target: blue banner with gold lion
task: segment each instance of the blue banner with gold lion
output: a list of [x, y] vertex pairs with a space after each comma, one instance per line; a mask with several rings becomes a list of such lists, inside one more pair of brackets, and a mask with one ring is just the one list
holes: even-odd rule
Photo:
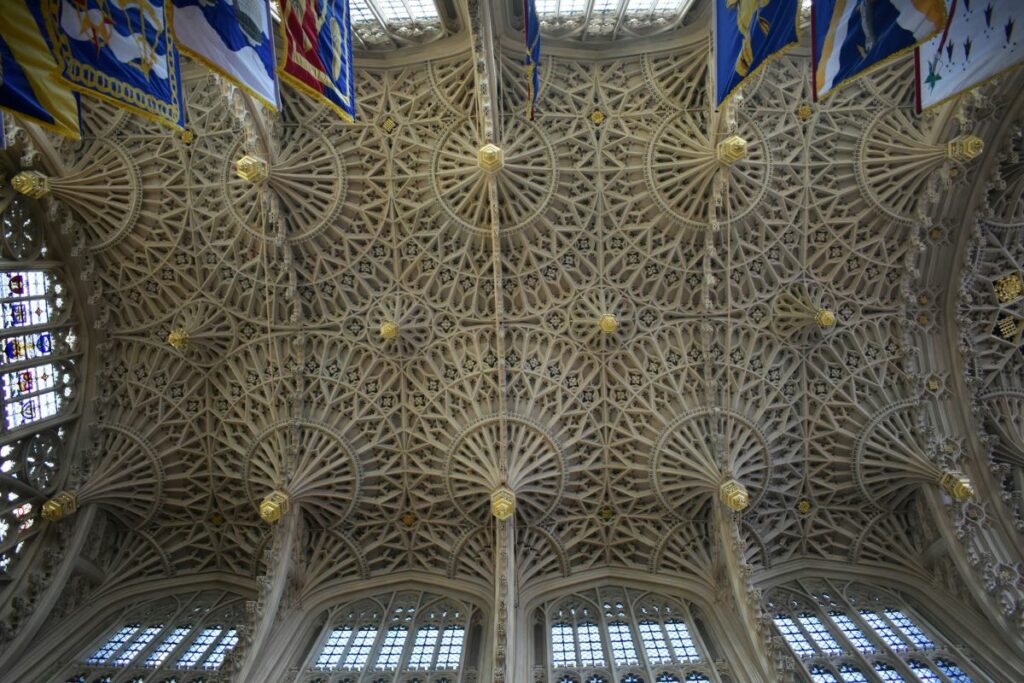
[[744, 81], [753, 76], [774, 57], [796, 45], [799, 41], [799, 0], [715, 0], [715, 22], [714, 32], [716, 103], [720, 107]]
[[185, 112], [182, 97], [179, 58], [170, 35], [164, 0], [42, 0], [51, 44], [62, 69], [62, 76], [72, 88], [84, 94], [102, 99], [149, 119], [177, 129], [184, 128]]

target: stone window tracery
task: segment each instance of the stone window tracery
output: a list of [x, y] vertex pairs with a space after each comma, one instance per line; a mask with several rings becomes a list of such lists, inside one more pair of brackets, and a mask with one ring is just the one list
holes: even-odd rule
[[550, 680], [573, 683], [602, 681], [607, 683], [703, 681], [718, 680], [709, 668], [699, 636], [693, 629], [694, 619], [690, 606], [660, 595], [613, 587], [604, 587], [554, 600], [543, 607]]
[[330, 680], [365, 680], [386, 682], [414, 680], [408, 675], [417, 674], [434, 681], [456, 676], [467, 667], [467, 634], [477, 610], [470, 606], [425, 593], [400, 592], [366, 599], [329, 609], [324, 625], [307, 660], [305, 681]]
[[676, 26], [694, 4], [693, 0], [536, 0], [536, 7], [543, 31], [558, 37], [591, 38], [612, 38], [654, 33], [670, 29]]
[[87, 680], [134, 680], [138, 679], [155, 680], [188, 676], [187, 680], [203, 677], [201, 672], [220, 671], [240, 641], [238, 626], [245, 621], [244, 601], [233, 595], [216, 592], [204, 592], [153, 600], [126, 608], [91, 646], [81, 655], [68, 680], [83, 677]]
[[[811, 585], [799, 585], [777, 589], [770, 594], [766, 605], [776, 629], [812, 680], [818, 683], [848, 683], [915, 680], [927, 681], [972, 680], [955, 662], [963, 662], [966, 658], [938, 639], [936, 635], [899, 595], [854, 584], [840, 588], [831, 582], [815, 582]], [[957, 673], [951, 676], [945, 670], [955, 666]]]
[[3, 412], [0, 434], [0, 583], [13, 578], [14, 563], [27, 546], [26, 542], [41, 530], [37, 515], [45, 499], [55, 491], [70, 423], [76, 418], [75, 381], [81, 359], [74, 306], [64, 283], [69, 280], [47, 244], [37, 203], [17, 194], [7, 185], [0, 185], [0, 324], [4, 330], [0, 339], [0, 400]]

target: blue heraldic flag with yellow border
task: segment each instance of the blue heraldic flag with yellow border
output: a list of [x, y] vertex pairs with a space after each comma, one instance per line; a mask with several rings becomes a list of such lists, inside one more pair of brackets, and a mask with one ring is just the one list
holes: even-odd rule
[[285, 58], [278, 68], [282, 80], [305, 93], [321, 100], [333, 109], [348, 123], [356, 119], [356, 99], [352, 41], [351, 15], [348, 0], [281, 0], [281, 17], [280, 28]]
[[182, 129], [186, 123], [182, 96], [179, 57], [170, 35], [164, 0], [41, 0], [44, 4], [48, 31], [55, 54], [63, 69], [62, 76], [72, 88], [90, 96], [96, 97], [173, 128]]
[[798, 24], [799, 14], [799, 0], [715, 0], [715, 39], [716, 103], [719, 107], [744, 80], [752, 76], [774, 56], [796, 45], [799, 40]]
[[18, 117], [35, 123], [52, 132], [75, 139], [80, 138], [77, 96], [68, 90], [67, 86], [60, 77], [58, 66], [44, 37], [45, 31], [37, 0], [5, 0], [3, 21], [0, 28], [0, 107]]
[[848, 82], [886, 63], [893, 58], [917, 46], [921, 41], [928, 40], [945, 27], [946, 19], [945, 0], [815, 0], [812, 10], [812, 58], [814, 73], [814, 95], [816, 99], [824, 97]]

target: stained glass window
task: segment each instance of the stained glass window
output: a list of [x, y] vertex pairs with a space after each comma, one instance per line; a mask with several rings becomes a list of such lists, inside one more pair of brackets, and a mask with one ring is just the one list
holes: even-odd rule
[[324, 670], [332, 670], [338, 668], [340, 661], [352, 635], [353, 629], [349, 627], [343, 627], [331, 631], [326, 642], [317, 659], [316, 668]]
[[848, 664], [841, 664], [838, 668], [839, 673], [844, 683], [868, 683], [868, 680], [862, 672], [855, 666]]
[[700, 658], [686, 624], [680, 620], [674, 619], [670, 619], [665, 622], [665, 628], [676, 657], [680, 662], [689, 662], [696, 661]]

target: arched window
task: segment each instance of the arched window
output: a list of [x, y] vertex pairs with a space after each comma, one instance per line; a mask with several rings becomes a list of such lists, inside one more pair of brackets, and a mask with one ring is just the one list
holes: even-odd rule
[[328, 610], [325, 626], [317, 640], [305, 668], [309, 672], [344, 672], [352, 674], [352, 680], [363, 680], [364, 673], [371, 682], [411, 681], [417, 678], [411, 674], [420, 674], [421, 680], [442, 681], [448, 677], [429, 675], [440, 673], [456, 676], [461, 672], [465, 661], [466, 633], [477, 611], [473, 607], [425, 593], [402, 592], [365, 599]]
[[[841, 683], [904, 681], [936, 681], [955, 680], [967, 683], [973, 680], [957, 666], [965, 659], [941, 641], [899, 596], [852, 584], [838, 586], [831, 582], [815, 582], [807, 585], [800, 583], [778, 589], [769, 595], [767, 605], [778, 633], [782, 636], [795, 656], [804, 666], [812, 681], [823, 683]], [[949, 667], [955, 668], [956, 674], [946, 673]]]
[[65, 288], [70, 279], [46, 243], [40, 209], [35, 201], [16, 194], [8, 184], [0, 184], [0, 323], [3, 329], [0, 339], [0, 401], [3, 413], [0, 431], [0, 584], [11, 579], [17, 559], [40, 529], [38, 514], [42, 504], [55, 491], [69, 429], [78, 411], [74, 393], [76, 377], [81, 360], [74, 303]]
[[79, 659], [80, 665], [89, 666], [89, 674], [75, 673], [69, 680], [85, 675], [89, 681], [115, 678], [120, 681], [180, 679], [187, 675], [186, 680], [203, 679], [206, 672], [220, 671], [239, 642], [238, 626], [246, 619], [244, 601], [240, 597], [222, 593], [206, 592], [156, 600], [126, 608], [99, 640], [88, 647]]
[[608, 680], [616, 683], [702, 681], [718, 680], [702, 654], [703, 648], [693, 628], [695, 622], [688, 606], [663, 596], [615, 587], [605, 587], [557, 599], [542, 607], [546, 621], [550, 681], [574, 681]]

